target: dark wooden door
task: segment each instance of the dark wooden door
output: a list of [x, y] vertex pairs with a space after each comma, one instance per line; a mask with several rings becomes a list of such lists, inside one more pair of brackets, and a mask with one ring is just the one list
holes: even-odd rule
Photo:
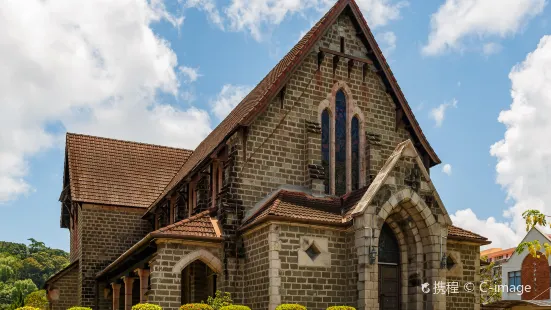
[[398, 242], [391, 228], [385, 223], [383, 226], [380, 234], [378, 247], [379, 251], [378, 255], [379, 271], [379, 281], [378, 285], [380, 310], [399, 310], [401, 305], [400, 300], [401, 289], [400, 268], [400, 251]]
[[391, 265], [379, 264], [379, 302], [381, 310], [393, 310], [400, 309], [400, 302], [399, 298], [400, 290], [399, 267], [398, 265]]

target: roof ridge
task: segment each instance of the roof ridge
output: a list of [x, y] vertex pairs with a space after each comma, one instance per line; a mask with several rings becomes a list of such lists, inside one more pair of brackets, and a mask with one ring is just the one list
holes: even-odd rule
[[209, 214], [210, 212], [209, 210], [205, 210], [192, 216], [166, 226], [158, 229], [152, 232], [162, 232], [170, 230], [170, 229], [178, 227], [193, 221], [202, 217]]
[[91, 138], [116, 142], [120, 142], [135, 145], [140, 145], [156, 147], [173, 149], [176, 150], [193, 152], [193, 150], [188, 149], [156, 144], [127, 140], [108, 137], [97, 136], [77, 133], [67, 132], [66, 135], [68, 138], [69, 136], [82, 137]]

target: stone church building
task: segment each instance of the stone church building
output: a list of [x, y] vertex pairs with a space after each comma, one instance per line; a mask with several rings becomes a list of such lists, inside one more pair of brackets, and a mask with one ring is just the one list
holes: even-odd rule
[[374, 37], [354, 0], [339, 0], [266, 76], [194, 150], [188, 150], [67, 133], [61, 209], [61, 227], [70, 230], [70, 265], [47, 281], [46, 286], [53, 310], [78, 305], [99, 309], [128, 310], [138, 302], [149, 302], [173, 310], [185, 303], [204, 301], [217, 290], [230, 292], [235, 302], [255, 310], [272, 309], [282, 303], [301, 303], [309, 309], [322, 310], [332, 305], [349, 305], [361, 309], [480, 309], [478, 291], [443, 294], [423, 293], [420, 284], [440, 281], [475, 282], [479, 280], [479, 247], [489, 243], [486, 238], [454, 226], [431, 180], [429, 170], [441, 162], [421, 129]]

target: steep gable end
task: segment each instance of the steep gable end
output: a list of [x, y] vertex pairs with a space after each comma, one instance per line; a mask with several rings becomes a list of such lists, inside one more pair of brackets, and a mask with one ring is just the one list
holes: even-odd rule
[[388, 92], [394, 100], [397, 106], [397, 122], [404, 122], [404, 126], [412, 132], [412, 137], [417, 148], [423, 150], [423, 163], [428, 167], [438, 164], [440, 160], [424, 136], [401, 90], [356, 3], [352, 0], [339, 0], [302, 38], [289, 52], [268, 74], [197, 147], [189, 159], [182, 167], [148, 210], [152, 208], [185, 178], [195, 171], [208, 156], [222, 143], [241, 127], [250, 125], [267, 107], [272, 99], [277, 95], [301, 63], [315, 47], [317, 43], [345, 10], [349, 11], [358, 27], [358, 35], [364, 40], [364, 44], [369, 48], [367, 55], [373, 62], [372, 68], [382, 79]]

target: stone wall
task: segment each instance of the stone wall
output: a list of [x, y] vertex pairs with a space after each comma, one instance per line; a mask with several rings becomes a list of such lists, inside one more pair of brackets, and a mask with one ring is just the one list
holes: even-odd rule
[[[281, 278], [281, 285], [279, 289], [281, 303], [299, 303], [310, 309], [325, 310], [328, 306], [339, 305], [345, 305], [356, 306], [358, 298], [356, 268], [357, 261], [353, 248], [352, 232], [341, 230], [335, 230], [314, 226], [288, 224], [272, 224], [272, 241], [279, 245], [275, 247], [280, 249], [278, 255], [280, 263], [279, 274]], [[305, 255], [303, 242], [317, 242], [320, 253], [314, 260]]]
[[[313, 48], [286, 85], [285, 99], [282, 104], [279, 97], [270, 103], [266, 111], [255, 120], [249, 128], [247, 144], [247, 153], [248, 161], [241, 174], [242, 182], [240, 186], [241, 195], [246, 211], [268, 194], [283, 184], [310, 187], [311, 183], [307, 165], [312, 162], [322, 165], [320, 147], [308, 151], [307, 143], [306, 121], [319, 123], [320, 115], [319, 107], [323, 100], [327, 100], [337, 82], [348, 87], [353, 100], [363, 115], [364, 121], [364, 132], [375, 134], [380, 141], [371, 145], [370, 156], [371, 168], [368, 174], [375, 175], [399, 142], [411, 137], [405, 129], [396, 129], [395, 104], [386, 92], [378, 75], [369, 71], [363, 83], [362, 67], [356, 65], [348, 78], [348, 69], [346, 61], [342, 58], [333, 76], [332, 56], [327, 54], [321, 66], [321, 73], [317, 74], [317, 52], [319, 46], [339, 50], [340, 36], [338, 25], [334, 25], [321, 40], [319, 44]], [[345, 38], [345, 53], [365, 57], [367, 51], [357, 36], [351, 20], [346, 14], [338, 18]], [[283, 122], [280, 122], [287, 112], [288, 114]]]
[[268, 239], [269, 225], [249, 232], [243, 237], [245, 252], [245, 262], [244, 267], [246, 271], [244, 274], [244, 286], [246, 289], [244, 293], [245, 304], [253, 309], [267, 309], [269, 301], [269, 248]]
[[76, 266], [66, 273], [57, 280], [49, 285], [53, 289], [59, 290], [59, 295], [58, 300], [51, 302], [51, 310], [65, 310], [73, 306], [78, 305], [78, 294], [77, 290], [78, 274], [79, 269]]
[[[94, 307], [96, 300], [96, 283], [95, 278], [98, 272], [99, 272], [133, 245], [144, 237], [151, 229], [149, 222], [141, 219], [144, 211], [142, 208], [135, 208], [104, 206], [85, 204], [79, 210], [79, 223], [78, 228], [79, 242], [79, 246], [78, 250], [80, 259], [78, 291], [80, 292], [78, 301], [79, 305], [89, 307]], [[98, 300], [102, 300], [103, 296], [98, 296]]]
[[217, 282], [217, 286], [220, 290], [225, 291], [224, 284], [225, 278], [221, 272], [223, 270], [221, 260], [222, 252], [222, 248], [221, 244], [207, 244], [203, 243], [189, 244], [164, 242], [163, 240], [157, 242], [157, 252], [150, 262], [150, 280], [151, 290], [148, 298], [148, 302], [159, 305], [165, 310], [177, 310], [181, 305], [181, 272], [187, 265], [199, 259], [211, 267], [212, 270], [218, 272]]
[[461, 310], [476, 310], [480, 309], [480, 298], [478, 289], [473, 292], [466, 292], [463, 286], [467, 282], [475, 283], [475, 288], [479, 287], [480, 275], [480, 245], [471, 243], [464, 243], [451, 240], [447, 241], [447, 253], [454, 261], [454, 266], [447, 271], [446, 282], [459, 282], [459, 293], [450, 293], [447, 297], [446, 309]]

